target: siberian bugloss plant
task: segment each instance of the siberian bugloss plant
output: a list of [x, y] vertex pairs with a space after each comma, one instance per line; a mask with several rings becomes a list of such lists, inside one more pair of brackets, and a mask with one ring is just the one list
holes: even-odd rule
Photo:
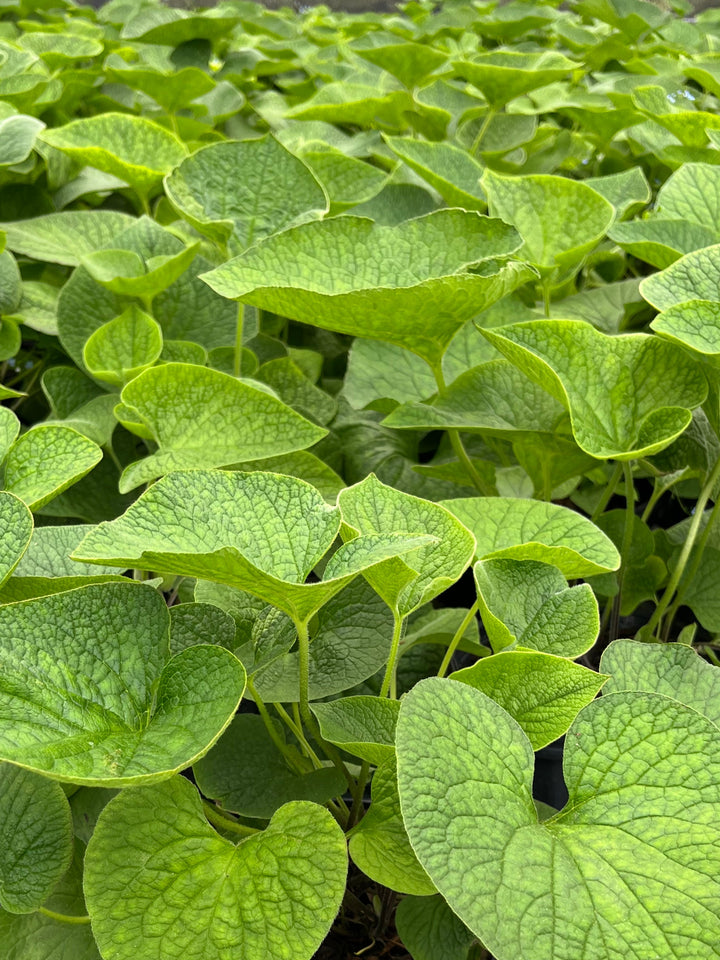
[[360, 956], [408, 960], [712, 960], [720, 945], [720, 529], [720, 66], [720, 15], [632, 0], [496, 4], [494, 0], [412, 0], [388, 16], [267, 10], [247, 0], [227, 0], [205, 12], [176, 11], [153, 0], [112, 0], [98, 11], [63, 0], [5, 0], [0, 14], [0, 960], [340, 960]]

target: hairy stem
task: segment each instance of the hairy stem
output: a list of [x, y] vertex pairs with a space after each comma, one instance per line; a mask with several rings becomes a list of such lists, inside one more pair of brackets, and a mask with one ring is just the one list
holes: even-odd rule
[[635, 516], [634, 503], [634, 485], [632, 475], [632, 466], [630, 461], [626, 461], [622, 464], [625, 480], [626, 504], [625, 522], [621, 552], [621, 565], [618, 577], [618, 591], [613, 603], [610, 627], [610, 637], [612, 641], [617, 638], [624, 580], [630, 554]]
[[618, 483], [623, 473], [623, 467], [622, 462], [618, 461], [615, 465], [613, 472], [590, 518], [594, 524], [605, 510], [616, 489]]
[[242, 356], [244, 328], [245, 308], [245, 304], [239, 303], [237, 309], [236, 332], [234, 352], [234, 369], [233, 367], [234, 376], [240, 378], [242, 369]]
[[392, 699], [396, 699], [396, 668], [404, 620], [396, 611], [393, 611], [394, 621], [394, 626], [389, 657], [380, 693], [380, 697], [386, 697], [390, 695]]
[[468, 610], [460, 625], [454, 635], [448, 647], [437, 673], [437, 676], [441, 678], [445, 676], [454, 655], [467, 629], [477, 614], [479, 607], [479, 601], [476, 600], [472, 607]]
[[299, 773], [303, 772], [299, 766], [296, 758], [279, 732], [262, 699], [257, 692], [252, 679], [248, 677], [247, 684], [248, 689], [251, 694], [268, 733], [274, 744], [294, 771]]
[[249, 837], [258, 834], [262, 831], [245, 825], [223, 813], [215, 806], [206, 800], [203, 800], [203, 807], [205, 815], [209, 822], [218, 827], [245, 837]]
[[[492, 496], [494, 492], [479, 474], [466, 450], [458, 429], [448, 429], [447, 434], [454, 452], [462, 464], [472, 483], [482, 496]], [[438, 390], [441, 396], [446, 393], [447, 389], [441, 361], [431, 366]]]

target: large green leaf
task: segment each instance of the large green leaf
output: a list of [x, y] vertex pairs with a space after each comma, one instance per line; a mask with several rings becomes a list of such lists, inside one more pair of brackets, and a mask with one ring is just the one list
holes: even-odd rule
[[413, 170], [437, 191], [449, 206], [457, 206], [469, 210], [485, 211], [486, 207], [485, 195], [480, 186], [480, 181], [484, 168], [467, 152], [449, 142], [428, 142], [412, 138], [386, 137], [386, 141], [391, 150]]
[[15, 252], [39, 260], [73, 266], [78, 266], [83, 255], [110, 246], [113, 238], [131, 225], [134, 219], [123, 213], [112, 210], [79, 210], [53, 213], [18, 221], [2, 223], [0, 227], [7, 233], [7, 247]]
[[[333, 796], [342, 795], [346, 787], [346, 780], [333, 766], [315, 769], [297, 753], [298, 769], [292, 768], [270, 736], [261, 717], [248, 714], [238, 715], [209, 753], [192, 767], [195, 780], [203, 795], [219, 802], [222, 808], [247, 817], [269, 819], [285, 803], [295, 800], [304, 800], [323, 803]], [[280, 741], [285, 739], [279, 720], [275, 725]]]
[[616, 640], [609, 645], [603, 654], [601, 662], [601, 669], [610, 675], [604, 692], [608, 694], [624, 691], [658, 694], [671, 698], [696, 710], [720, 727], [720, 670], [701, 658], [691, 647], [676, 643], [666, 644], [647, 644], [630, 640]]
[[356, 756], [375, 764], [394, 756], [395, 730], [399, 707], [399, 701], [367, 696], [352, 696], [314, 705], [312, 709], [319, 723], [321, 732], [324, 738]]
[[101, 524], [88, 534], [74, 555], [79, 559], [128, 567], [139, 567], [161, 573], [199, 577], [236, 587], [275, 605], [297, 621], [303, 622], [362, 571], [388, 558], [426, 546], [427, 535], [406, 536], [390, 533], [379, 536], [363, 536], [341, 547], [329, 561], [322, 581], [307, 583], [306, 578], [331, 547], [340, 530], [340, 511], [327, 505], [316, 488], [296, 478], [267, 473], [237, 473], [189, 471], [170, 474], [153, 485], [117, 520]]
[[684, 255], [693, 251], [713, 244], [717, 238], [717, 234], [705, 227], [685, 220], [665, 220], [658, 217], [645, 220], [637, 220], [616, 224], [608, 230], [608, 237], [633, 256], [659, 269], [664, 269]]
[[495, 50], [481, 53], [471, 60], [457, 60], [452, 64], [457, 75], [463, 77], [480, 90], [491, 106], [495, 109], [524, 94], [569, 76], [578, 69], [578, 64], [553, 51], [543, 51], [539, 53], [528, 53], [512, 50]]
[[576, 658], [589, 650], [596, 640], [600, 625], [597, 602], [589, 584], [568, 587], [564, 576], [555, 566], [533, 560], [503, 558], [482, 560], [475, 564], [474, 571], [483, 622], [491, 644], [495, 652], [514, 645], [564, 657]]
[[103, 954], [121, 960], [163, 960], [174, 953], [190, 960], [225, 960], [231, 956], [248, 960], [310, 960], [325, 936], [339, 908], [345, 888], [347, 859], [343, 833], [327, 810], [306, 801], [293, 802], [279, 809], [264, 832], [235, 844], [219, 837], [204, 817], [200, 798], [192, 783], [177, 777], [163, 784], [122, 793], [105, 807], [87, 850], [85, 890], [94, 933]]
[[671, 306], [664, 310], [652, 321], [651, 326], [654, 331], [662, 336], [704, 356], [713, 357], [720, 355], [720, 301], [692, 299]]
[[69, 427], [50, 424], [46, 425], [40, 424], [23, 434], [13, 445], [5, 460], [4, 469], [4, 487], [27, 503], [31, 509], [37, 510], [86, 475], [102, 459], [102, 452], [96, 443]]
[[665, 269], [644, 279], [640, 286], [640, 291], [644, 298], [661, 312], [673, 306], [693, 300], [703, 300], [714, 301], [719, 299], [718, 288], [720, 281], [720, 245], [716, 244], [690, 253], [677, 260]]
[[137, 421], [158, 446], [158, 451], [132, 464], [123, 473], [119, 484], [122, 493], [174, 470], [215, 467], [284, 454], [311, 446], [323, 438], [327, 431], [307, 420], [261, 387], [209, 368], [184, 363], [167, 363], [146, 370], [126, 385], [121, 394], [122, 407], [117, 411], [122, 421], [131, 413], [130, 425]]
[[422, 681], [402, 702], [397, 737], [400, 798], [405, 825], [417, 856], [451, 907], [499, 960], [612, 960], [619, 956], [672, 956], [690, 960], [708, 960], [720, 936], [719, 902], [720, 830], [715, 816], [720, 795], [720, 757], [717, 750], [717, 727], [692, 710], [664, 697], [621, 693], [596, 700], [582, 711], [568, 733], [563, 768], [570, 799], [563, 812], [539, 823], [531, 793], [533, 756], [531, 744], [515, 721], [483, 693], [435, 678]]
[[343, 333], [385, 340], [407, 348], [431, 362], [437, 362], [457, 331], [470, 318], [532, 276], [530, 269], [513, 263], [500, 265], [492, 258], [509, 256], [521, 242], [514, 230], [501, 222], [462, 210], [444, 210], [390, 227], [377, 226], [365, 219], [347, 216], [303, 225], [262, 241], [245, 253], [202, 277], [218, 293], [310, 324]]
[[505, 709], [518, 723], [529, 739], [534, 750], [538, 750], [564, 735], [580, 710], [594, 699], [608, 678], [567, 659], [532, 650], [515, 649], [495, 656], [482, 658], [472, 666], [453, 673], [451, 678], [481, 691]]
[[322, 188], [304, 163], [293, 155], [271, 135], [258, 139], [217, 143], [204, 147], [185, 159], [165, 178], [165, 190], [170, 201], [180, 214], [200, 232], [221, 244], [229, 243], [232, 252], [237, 253], [263, 237], [288, 227], [300, 220], [314, 218], [327, 211], [328, 202]]
[[658, 217], [680, 221], [684, 220], [712, 231], [717, 237], [720, 232], [720, 169], [713, 164], [689, 162], [684, 164], [667, 179], [659, 191], [655, 207]]
[[41, 137], [47, 143], [75, 160], [116, 176], [127, 182], [144, 198], [160, 183], [165, 174], [182, 161], [188, 152], [177, 137], [149, 119], [121, 113], [109, 112], [75, 120], [62, 126], [44, 131]]
[[[592, 456], [598, 458], [634, 459], [660, 451], [682, 433], [691, 421], [691, 411], [705, 400], [707, 384], [699, 365], [683, 351], [659, 338], [640, 334], [607, 336], [583, 321], [561, 320], [539, 320], [491, 330], [483, 330], [483, 334], [512, 362], [566, 406], [570, 414], [574, 436], [579, 446]], [[585, 362], [577, 363], [577, 356], [583, 357]]]
[[107, 290], [120, 296], [137, 298], [147, 303], [177, 280], [188, 268], [196, 255], [199, 245], [199, 240], [189, 246], [182, 247], [176, 252], [162, 254], [146, 259], [134, 251], [121, 249], [109, 249], [96, 251], [82, 257], [81, 263], [93, 279]]
[[566, 578], [584, 577], [597, 573], [618, 569], [620, 565], [620, 556], [612, 541], [590, 521], [578, 513], [560, 505], [524, 499], [472, 497], [443, 501], [444, 505], [475, 535], [477, 543], [476, 556], [480, 559], [505, 557], [517, 560], [534, 560], [557, 567]]
[[121, 387], [159, 359], [163, 346], [162, 332], [156, 321], [137, 306], [131, 306], [117, 317], [100, 327], [90, 336], [83, 350], [83, 360], [88, 371], [95, 377], [115, 387]]
[[104, 583], [0, 608], [0, 656], [3, 666], [0, 684], [0, 757], [65, 782], [112, 786], [150, 782], [183, 769], [208, 750], [231, 720], [243, 692], [245, 673], [240, 663], [226, 649], [207, 645], [193, 647], [169, 659], [169, 616], [163, 598], [151, 588], [135, 583]]
[[342, 537], [351, 545], [355, 538], [390, 533], [411, 536], [425, 535], [434, 539], [429, 545], [414, 551], [405, 559], [395, 557], [366, 572], [365, 577], [384, 600], [403, 617], [428, 602], [455, 582], [471, 562], [475, 551], [475, 538], [445, 507], [402, 492], [384, 484], [373, 475], [341, 492], [337, 499], [343, 522]]
[[18, 497], [13, 494], [5, 492], [0, 492], [0, 522], [2, 530], [2, 536], [0, 540], [0, 584], [4, 583], [16, 567], [27, 548], [33, 534], [33, 517], [25, 503]]
[[72, 823], [69, 805], [61, 786], [34, 773], [6, 763], [0, 763], [0, 876], [0, 903], [4, 909], [12, 913], [23, 914], [31, 913], [41, 906], [69, 867], [72, 856]]
[[426, 896], [433, 894], [436, 888], [418, 861], [411, 846], [402, 820], [398, 790], [396, 765], [394, 756], [382, 762], [373, 776], [370, 809], [350, 836], [349, 849], [353, 861], [367, 876], [384, 886], [402, 893]]
[[487, 196], [490, 213], [515, 226], [524, 242], [519, 254], [532, 263], [545, 277], [575, 269], [603, 237], [614, 218], [614, 207], [588, 184], [566, 178], [541, 174], [521, 177], [507, 177], [486, 170], [482, 180], [482, 186]]
[[0, 120], [0, 167], [9, 166], [22, 163], [30, 156], [38, 134], [45, 128], [45, 124], [34, 117], [20, 114], [12, 115]]

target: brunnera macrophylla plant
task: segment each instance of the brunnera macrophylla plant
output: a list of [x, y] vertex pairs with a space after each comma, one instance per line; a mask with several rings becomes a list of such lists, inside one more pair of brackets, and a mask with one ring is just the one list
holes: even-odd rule
[[720, 164], [720, 14], [635, 0], [539, 4], [412, 0], [388, 15], [278, 10], [233, 0], [204, 11], [170, 9], [155, 0], [111, 0], [98, 10], [66, 0], [6, 0], [0, 21], [0, 960], [331, 960], [374, 955], [401, 960], [712, 960], [720, 942], [720, 602]]

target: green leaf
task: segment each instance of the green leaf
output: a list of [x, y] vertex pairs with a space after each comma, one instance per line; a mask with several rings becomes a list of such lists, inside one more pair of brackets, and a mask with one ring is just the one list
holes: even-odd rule
[[455, 206], [470, 210], [484, 211], [486, 207], [486, 199], [480, 183], [484, 168], [467, 152], [448, 142], [430, 142], [409, 138], [392, 137], [386, 136], [385, 140], [390, 149], [416, 173], [438, 192], [445, 202], [450, 206]]
[[235, 622], [230, 614], [210, 603], [189, 602], [177, 604], [170, 607], [170, 645], [173, 655], [191, 646], [210, 642], [218, 644], [234, 652], [236, 632]]
[[407, 87], [411, 89], [446, 62], [447, 56], [443, 51], [421, 43], [416, 43], [406, 39], [401, 40], [392, 33], [378, 32], [368, 34], [352, 44], [350, 49], [364, 59], [380, 67], [394, 76]]
[[81, 263], [94, 280], [109, 291], [123, 296], [140, 298], [146, 301], [150, 300], [172, 284], [188, 269], [198, 250], [199, 240], [189, 246], [184, 247], [176, 253], [154, 256], [146, 261], [138, 254], [131, 250], [111, 249], [97, 251], [83, 256]]
[[300, 155], [302, 159], [325, 190], [329, 199], [329, 214], [334, 215], [359, 204], [368, 201], [377, 195], [388, 182], [389, 174], [371, 164], [345, 154], [339, 150], [322, 143], [311, 142], [302, 148]]
[[400, 798], [405, 825], [417, 856], [451, 907], [499, 960], [556, 960], [560, 957], [609, 960], [630, 954], [682, 957], [686, 960], [703, 960], [711, 954], [720, 928], [714, 906], [719, 895], [720, 833], [715, 816], [720, 793], [717, 728], [699, 714], [664, 697], [621, 693], [596, 700], [581, 712], [566, 738], [564, 772], [570, 799], [563, 812], [540, 823], [531, 797], [533, 748], [515, 721], [498, 705], [478, 691], [436, 678], [422, 681], [403, 699], [397, 737]]
[[0, 121], [0, 167], [19, 164], [26, 160], [32, 152], [37, 135], [45, 128], [45, 124], [35, 117], [19, 114], [6, 117]]
[[556, 504], [510, 498], [484, 498], [474, 497], [441, 501], [476, 537], [478, 559], [506, 557], [517, 560], [535, 560], [557, 567], [567, 579], [576, 578], [618, 569], [620, 565], [620, 556], [612, 541], [590, 521], [577, 512]]
[[97, 329], [88, 340], [83, 350], [83, 361], [89, 372], [94, 376], [114, 386], [122, 386], [156, 361], [162, 352], [163, 344], [162, 332], [156, 320], [136, 306], [131, 306], [118, 317]]
[[[620, 614], [628, 617], [643, 600], [654, 600], [656, 592], [667, 576], [667, 569], [662, 559], [655, 555], [655, 544], [652, 532], [640, 518], [634, 515], [629, 549], [624, 559], [624, 572], [622, 578], [622, 593], [620, 605]], [[613, 541], [620, 550], [625, 535], [626, 519], [626, 510], [617, 509], [601, 514], [596, 523]], [[617, 576], [610, 574], [592, 579], [592, 587], [599, 596], [613, 597], [617, 594], [619, 585]]]
[[623, 220], [629, 212], [645, 205], [650, 202], [652, 194], [649, 184], [641, 167], [633, 167], [618, 173], [603, 176], [588, 178], [585, 182], [612, 204], [615, 210], [617, 220]]
[[409, 495], [384, 484], [372, 474], [363, 481], [341, 492], [337, 499], [343, 521], [342, 536], [350, 545], [358, 538], [388, 534], [413, 536], [424, 535], [432, 538], [433, 542], [415, 551], [406, 559], [395, 557], [365, 572], [364, 576], [390, 607], [404, 617], [429, 601], [456, 582], [471, 562], [475, 551], [475, 540], [472, 534], [443, 506]]
[[599, 242], [614, 219], [614, 209], [608, 201], [585, 183], [561, 177], [540, 174], [521, 177], [506, 177], [486, 170], [482, 182], [491, 215], [510, 223], [518, 230], [524, 242], [519, 254], [539, 269], [543, 276], [566, 273], [575, 269]]
[[134, 219], [126, 214], [112, 210], [81, 210], [55, 213], [12, 222], [3, 222], [0, 226], [7, 234], [7, 247], [15, 252], [39, 260], [71, 266], [78, 266], [82, 257], [96, 250], [108, 248], [115, 236], [130, 226]]
[[413, 960], [467, 960], [469, 949], [475, 940], [474, 936], [460, 920], [453, 913], [441, 896], [437, 895], [431, 898], [425, 897], [405, 896], [398, 905], [395, 916], [396, 928], [404, 945], [411, 953]]
[[418, 861], [408, 839], [401, 814], [395, 759], [391, 757], [384, 761], [378, 768], [373, 776], [370, 808], [350, 837], [349, 850], [352, 860], [369, 877], [382, 885], [402, 893], [426, 896], [436, 893], [436, 888]]
[[124, 387], [121, 396], [124, 414], [130, 412], [159, 447], [156, 452], [132, 464], [124, 470], [119, 484], [122, 493], [174, 470], [216, 467], [288, 453], [314, 444], [325, 436], [326, 431], [307, 420], [267, 391], [229, 375], [203, 367], [187, 364], [169, 363], [147, 369]]
[[568, 588], [564, 575], [555, 566], [538, 561], [505, 558], [482, 560], [475, 564], [474, 571], [481, 614], [492, 648], [496, 653], [513, 645], [573, 659], [580, 656], [593, 646], [600, 628], [598, 606], [591, 588], [587, 583]]
[[25, 503], [18, 497], [13, 494], [5, 492], [0, 492], [0, 522], [2, 526], [3, 534], [0, 544], [0, 585], [4, 583], [17, 566], [27, 548], [33, 534], [33, 517]]
[[383, 698], [366, 696], [353, 696], [313, 705], [312, 710], [318, 720], [322, 737], [352, 754], [377, 765], [394, 756], [395, 731], [400, 702]]
[[203, 816], [200, 798], [192, 784], [178, 777], [156, 786], [122, 793], [104, 809], [87, 850], [85, 890], [94, 933], [101, 951], [120, 960], [161, 960], [169, 950], [190, 960], [223, 960], [230, 955], [249, 960], [267, 960], [268, 954], [284, 960], [309, 960], [325, 936], [339, 908], [345, 887], [347, 860], [343, 833], [327, 810], [305, 801], [282, 806], [263, 833], [244, 840], [237, 845], [218, 836]]
[[[659, 338], [640, 334], [608, 336], [579, 320], [540, 320], [482, 332], [506, 357], [568, 408], [576, 442], [584, 451], [596, 458], [634, 459], [660, 451], [682, 433], [690, 423], [692, 410], [705, 400], [707, 384], [699, 365], [683, 351]], [[586, 362], [579, 364], [570, 358], [582, 355]]]
[[470, 667], [451, 674], [451, 679], [464, 683], [485, 694], [497, 703], [515, 719], [527, 736], [534, 750], [538, 750], [565, 734], [578, 713], [594, 699], [608, 678], [567, 659], [532, 650], [515, 649], [495, 656], [485, 657]]
[[263, 471], [294, 476], [311, 484], [321, 493], [327, 502], [334, 504], [340, 491], [345, 487], [345, 482], [338, 474], [325, 463], [313, 454], [307, 451], [297, 451], [290, 454], [267, 458], [256, 461], [244, 461], [241, 465], [242, 470], [246, 472]]
[[397, 429], [454, 429], [512, 438], [519, 433], [553, 433], [565, 413], [561, 403], [510, 363], [501, 359], [481, 364], [462, 374], [439, 396], [431, 404], [407, 403], [397, 408], [383, 421], [383, 425]]
[[37, 510], [86, 475], [102, 458], [102, 451], [95, 443], [69, 427], [64, 426], [40, 424], [23, 434], [13, 445], [5, 461], [4, 488], [22, 499], [32, 510]]
[[[301, 772], [293, 770], [269, 735], [261, 717], [248, 714], [237, 715], [218, 742], [207, 755], [194, 765], [193, 772], [197, 784], [204, 796], [219, 802], [223, 809], [251, 818], [269, 819], [285, 803], [297, 800], [306, 800], [322, 804], [332, 797], [342, 795], [346, 787], [345, 779], [333, 766], [315, 770], [308, 764], [308, 769]], [[285, 739], [280, 723], [275, 723], [277, 733], [281, 740]]]
[[238, 23], [238, 17], [219, 10], [205, 10], [197, 13], [158, 6], [145, 8], [133, 13], [128, 21], [122, 24], [121, 39], [141, 40], [147, 44], [160, 44], [175, 47], [190, 41], [201, 39], [217, 40], [226, 37]]
[[[0, 313], [10, 314], [18, 307], [21, 300], [22, 284], [20, 272], [14, 257], [9, 251], [5, 250], [0, 255]], [[18, 350], [8, 352], [8, 345], [3, 342], [7, 337], [6, 331], [0, 328], [0, 351], [6, 355], [2, 359], [7, 359]]]
[[669, 266], [683, 255], [712, 244], [717, 238], [717, 234], [705, 227], [685, 220], [666, 220], [657, 218], [616, 224], [608, 230], [608, 237], [632, 255], [661, 270]]
[[77, 161], [118, 177], [132, 186], [144, 198], [160, 183], [162, 177], [182, 161], [187, 153], [186, 148], [175, 135], [148, 119], [121, 113], [108, 112], [94, 116], [78, 119], [59, 127], [44, 131], [40, 139]]
[[[263, 237], [289, 227], [300, 220], [315, 218], [327, 211], [328, 202], [323, 190], [305, 164], [293, 155], [271, 135], [258, 139], [217, 143], [202, 148], [181, 162], [165, 179], [165, 191], [174, 208], [202, 234], [222, 245], [229, 242], [233, 253], [239, 252]], [[237, 171], [243, 170], [242, 178], [238, 180]]]
[[458, 60], [453, 62], [454, 72], [480, 90], [493, 109], [497, 108], [526, 93], [567, 77], [577, 70], [579, 65], [560, 54], [550, 51], [543, 51], [539, 53], [527, 53], [511, 50], [495, 50], [481, 53], [471, 60]]
[[169, 616], [163, 599], [156, 591], [136, 583], [104, 583], [0, 608], [0, 657], [4, 666], [0, 688], [0, 757], [64, 782], [110, 786], [151, 782], [183, 769], [208, 750], [231, 720], [243, 692], [245, 676], [242, 666], [228, 651], [216, 646], [195, 646], [169, 659]]
[[72, 822], [68, 802], [60, 785], [21, 768], [2, 763], [0, 767], [0, 815], [2, 819], [2, 848], [0, 854], [0, 903], [5, 910], [17, 914], [31, 913], [40, 907], [68, 869], [72, 856]]
[[316, 386], [303, 372], [291, 357], [279, 357], [263, 363], [253, 378], [266, 384], [287, 404], [302, 415], [321, 425], [325, 425], [332, 420], [337, 411], [337, 404], [325, 391]]
[[58, 334], [57, 321], [57, 302], [59, 294], [58, 288], [46, 283], [34, 281], [23, 281], [20, 302], [12, 313], [4, 319], [22, 324], [38, 332], [54, 336]]
[[331, 547], [340, 530], [340, 511], [327, 505], [315, 488], [295, 478], [266, 473], [187, 472], [172, 473], [151, 486], [117, 521], [101, 524], [87, 536], [75, 553], [75, 558], [127, 567], [139, 567], [161, 573], [199, 577], [241, 589], [278, 607], [298, 622], [304, 622], [359, 573], [388, 558], [426, 545], [427, 536], [364, 536], [340, 548], [327, 564], [324, 580], [306, 584], [308, 575]]
[[426, 363], [409, 350], [378, 340], [366, 340], [358, 337], [353, 342], [348, 355], [348, 363], [343, 386], [343, 395], [354, 409], [362, 409], [380, 398], [389, 398], [402, 403], [430, 398], [437, 392], [437, 384]]
[[709, 230], [718, 238], [720, 218], [720, 172], [714, 164], [688, 162], [672, 173], [659, 190], [656, 205], [656, 213], [660, 218], [675, 220], [684, 220]]
[[671, 306], [664, 310], [652, 321], [651, 326], [656, 333], [703, 356], [714, 357], [720, 354], [720, 302], [696, 299], [692, 299]]
[[680, 643], [648, 644], [630, 640], [615, 640], [607, 647], [601, 659], [601, 669], [610, 675], [603, 693], [608, 694], [624, 691], [662, 695], [670, 698], [697, 711], [716, 725], [720, 727], [720, 670], [703, 659], [690, 647]]
[[[463, 210], [444, 210], [390, 227], [377, 226], [365, 219], [348, 216], [302, 225], [260, 242], [245, 253], [202, 277], [218, 293], [325, 329], [382, 340], [406, 347], [431, 362], [436, 363], [464, 322], [532, 276], [530, 269], [513, 264], [499, 265], [490, 258], [505, 257], [518, 247], [517, 233], [505, 224]], [[468, 270], [476, 264], [484, 264], [478, 272]]]
[[720, 281], [720, 245], [714, 245], [689, 253], [682, 257], [660, 272], [647, 277], [641, 282], [640, 291], [643, 297], [661, 312], [673, 306], [693, 300], [704, 300], [713, 301], [718, 299], [718, 285]]
[[215, 86], [213, 79], [207, 72], [192, 66], [167, 70], [153, 69], [141, 63], [128, 64], [119, 55], [110, 55], [103, 66], [108, 82], [125, 84], [133, 89], [141, 90], [156, 101], [168, 113], [174, 113], [188, 106], [190, 102], [214, 90]]

